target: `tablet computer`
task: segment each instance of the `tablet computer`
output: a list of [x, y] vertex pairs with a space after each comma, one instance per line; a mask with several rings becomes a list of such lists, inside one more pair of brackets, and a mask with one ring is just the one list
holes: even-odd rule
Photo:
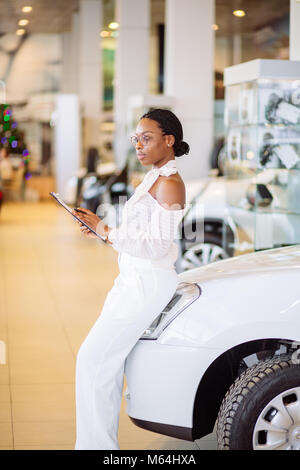
[[60, 198], [58, 193], [50, 192], [49, 194], [63, 207], [78, 221], [86, 227], [99, 238], [104, 242], [107, 243], [105, 239], [106, 238], [103, 238], [87, 224], [78, 217], [72, 213], [72, 210], [74, 210], [70, 207]]

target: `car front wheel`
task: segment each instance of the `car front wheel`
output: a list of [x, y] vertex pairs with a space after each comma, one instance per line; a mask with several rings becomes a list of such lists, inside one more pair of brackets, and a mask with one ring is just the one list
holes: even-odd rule
[[228, 391], [222, 403], [217, 420], [217, 436], [219, 449], [228, 450], [300, 450], [300, 367], [288, 356], [279, 356], [269, 360], [261, 362], [249, 368], [238, 377]]

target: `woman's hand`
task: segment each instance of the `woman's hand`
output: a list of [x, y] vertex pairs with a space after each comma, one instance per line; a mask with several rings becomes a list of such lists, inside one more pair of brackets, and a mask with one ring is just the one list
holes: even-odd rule
[[[87, 209], [83, 208], [79, 208], [81, 212], [78, 212], [74, 210], [71, 212], [77, 217], [87, 224], [92, 229], [100, 235], [103, 236], [105, 232], [105, 225], [101, 219], [91, 211]], [[97, 235], [96, 235], [92, 232], [84, 225], [79, 222], [80, 226], [80, 229], [83, 234], [89, 238], [97, 238]]]

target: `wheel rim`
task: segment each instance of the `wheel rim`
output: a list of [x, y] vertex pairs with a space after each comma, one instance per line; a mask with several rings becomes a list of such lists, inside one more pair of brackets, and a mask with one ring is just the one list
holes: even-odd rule
[[300, 386], [283, 392], [272, 399], [260, 414], [254, 428], [253, 437], [253, 450], [300, 450]]
[[182, 261], [182, 267], [185, 271], [193, 268], [202, 266], [217, 261], [228, 258], [228, 255], [224, 249], [218, 245], [211, 243], [207, 243], [203, 242], [195, 245], [190, 248], [183, 254]]

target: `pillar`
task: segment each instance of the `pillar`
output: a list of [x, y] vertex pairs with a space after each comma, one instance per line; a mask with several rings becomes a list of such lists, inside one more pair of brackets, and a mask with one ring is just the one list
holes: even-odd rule
[[191, 179], [206, 176], [210, 167], [209, 159], [213, 144], [214, 79], [214, 32], [212, 28], [214, 21], [214, 0], [191, 0], [187, 2], [180, 0], [166, 0], [166, 37], [165, 60], [165, 94], [175, 97], [173, 110], [183, 124], [184, 138], [190, 145], [190, 154], [177, 159], [178, 168], [184, 178]]
[[119, 24], [119, 34], [117, 41], [114, 88], [114, 119], [116, 128], [114, 142], [114, 148], [117, 168], [122, 168], [125, 163], [130, 144], [127, 131], [128, 99], [133, 95], [146, 94], [148, 90], [149, 45], [150, 9], [149, 0], [116, 0], [116, 20]]
[[75, 11], [72, 15], [72, 24], [71, 31], [62, 33], [62, 74], [61, 93], [73, 93], [78, 94], [78, 90], [79, 86], [78, 80], [79, 62], [78, 53], [80, 41], [79, 34], [79, 13]]
[[232, 43], [233, 49], [233, 56], [232, 65], [239, 64], [242, 62], [242, 38], [241, 34], [234, 34], [232, 39], [233, 39]]
[[290, 0], [290, 60], [300, 60], [300, 0]]
[[77, 174], [80, 164], [80, 122], [79, 103], [78, 96], [74, 94], [58, 94], [56, 97], [56, 103], [55, 122], [54, 133], [55, 155], [56, 184], [57, 190], [61, 197], [68, 203], [74, 203], [74, 201], [69, 201], [68, 196], [68, 184], [72, 178]]
[[100, 127], [102, 108], [102, 82], [101, 59], [100, 38], [99, 34], [102, 27], [102, 0], [80, 0], [79, 21], [79, 39], [80, 37], [78, 52], [79, 59], [78, 78], [78, 90], [83, 121], [83, 152], [85, 157], [87, 153], [87, 149], [92, 146], [99, 147], [100, 141]]

